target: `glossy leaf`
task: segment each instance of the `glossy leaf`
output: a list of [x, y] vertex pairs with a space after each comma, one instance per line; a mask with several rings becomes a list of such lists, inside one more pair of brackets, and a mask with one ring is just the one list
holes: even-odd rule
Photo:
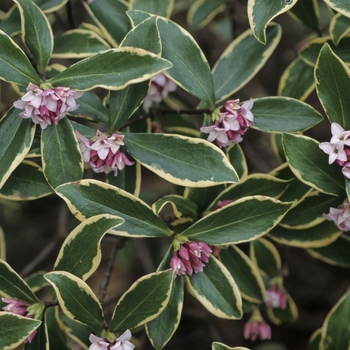
[[328, 221], [324, 221], [317, 225], [309, 228], [299, 229], [291, 229], [285, 228], [281, 226], [277, 226], [269, 232], [268, 236], [275, 241], [282, 244], [294, 247], [303, 248], [316, 248], [323, 247], [328, 245], [334, 241], [340, 236], [342, 232], [335, 226], [333, 222]]
[[15, 0], [19, 7], [22, 24], [22, 39], [25, 44], [34, 57], [38, 69], [41, 73], [45, 72], [46, 67], [50, 59], [53, 48], [53, 35], [49, 21], [39, 7], [30, 0]]
[[0, 188], [1, 188], [10, 175], [23, 160], [29, 151], [33, 141], [36, 127], [32, 122], [24, 119], [19, 116], [20, 110], [14, 108], [10, 108], [5, 116], [0, 121], [0, 132], [2, 136], [0, 139]]
[[339, 124], [345, 129], [350, 129], [350, 123], [347, 116], [347, 111], [350, 107], [350, 102], [345, 91], [350, 88], [350, 70], [332, 51], [329, 45], [325, 44], [322, 48], [315, 68], [316, 86], [317, 93], [321, 103], [330, 121], [331, 122], [335, 122]]
[[97, 332], [101, 330], [104, 324], [104, 318], [102, 308], [97, 298], [89, 286], [79, 278], [65, 271], [57, 271], [48, 273], [44, 276], [50, 283], [56, 292], [58, 301], [62, 310], [67, 316], [73, 320], [89, 326]]
[[43, 276], [46, 272], [47, 271], [38, 271], [31, 274], [24, 279], [25, 281], [34, 293], [35, 293], [44, 287], [49, 285], [49, 284], [45, 279]]
[[214, 245], [235, 244], [250, 241], [258, 238], [265, 234], [279, 222], [290, 208], [291, 203], [284, 203], [274, 199], [264, 196], [253, 196], [242, 198], [210, 213], [181, 233], [192, 240], [201, 241]]
[[305, 0], [301, 1], [297, 1], [295, 5], [291, 8], [290, 13], [294, 16], [300, 21], [307, 26], [317, 31], [319, 30], [319, 18], [320, 16], [319, 11], [319, 7], [317, 1], [318, 0]]
[[315, 86], [314, 75], [314, 71], [313, 67], [308, 64], [298, 56], [291, 63], [286, 69], [283, 73], [279, 82], [278, 91], [278, 95], [295, 98], [304, 101], [310, 94], [314, 90]]
[[99, 27], [103, 34], [105, 38], [112, 46], [117, 47], [127, 33], [131, 28], [129, 20], [125, 13], [129, 9], [129, 5], [125, 1], [121, 0], [101, 0], [97, 1], [94, 1], [89, 4], [83, 2], [86, 9]]
[[21, 85], [27, 86], [31, 82], [40, 86], [41, 80], [27, 57], [21, 49], [8, 35], [1, 31], [0, 32], [0, 79], [4, 80], [8, 82], [12, 82]]
[[196, 0], [191, 6], [188, 12], [187, 17], [187, 21], [193, 29], [199, 29], [205, 26], [210, 23], [217, 14], [221, 12], [226, 8], [224, 0], [204, 1], [206, 0]]
[[9, 36], [13, 37], [21, 32], [21, 19], [19, 10], [17, 6], [18, 5], [14, 5], [6, 14], [1, 20], [0, 23], [0, 31], [4, 32]]
[[0, 348], [6, 350], [16, 349], [19, 345], [25, 341], [32, 332], [40, 326], [41, 321], [22, 316], [9, 312], [0, 312]]
[[6, 244], [4, 232], [1, 226], [0, 227], [0, 260], [6, 261]]
[[141, 105], [145, 98], [149, 87], [149, 81], [129, 85], [122, 90], [114, 91], [110, 91], [109, 98], [109, 129], [111, 133], [116, 132], [135, 112]]
[[175, 0], [131, 0], [130, 3], [130, 8], [133, 10], [139, 10], [147, 12], [153, 14], [169, 18], [171, 15], [174, 5]]
[[348, 1], [346, 0], [324, 0], [326, 4], [336, 11], [344, 15], [345, 16], [350, 17], [350, 5]]
[[307, 250], [313, 257], [321, 260], [329, 264], [337, 266], [349, 268], [350, 266], [350, 257], [349, 253], [350, 245], [350, 239], [347, 235], [342, 235], [335, 240], [335, 241], [324, 247], [318, 248], [312, 248]]
[[250, 256], [252, 260], [258, 267], [261, 272], [271, 278], [278, 277], [281, 273], [282, 265], [280, 256], [275, 246], [270, 242], [265, 239], [259, 239], [251, 242], [250, 249]]
[[[340, 299], [337, 303], [332, 309], [327, 316], [323, 324], [320, 344], [320, 348], [326, 350], [335, 350], [348, 349], [350, 346], [350, 331], [349, 327], [350, 319], [350, 291], [347, 291]], [[350, 15], [350, 8], [349, 13]]]
[[254, 104], [251, 112], [254, 114], [254, 128], [262, 131], [273, 132], [301, 132], [306, 130], [315, 125], [323, 120], [322, 115], [309, 105], [299, 100], [286, 97], [261, 97], [263, 98], [254, 99]]
[[242, 316], [242, 299], [238, 287], [230, 274], [224, 265], [214, 257], [210, 256], [208, 262], [203, 269], [203, 272], [195, 274], [191, 276], [185, 276], [189, 290], [207, 310], [217, 317], [227, 319], [240, 319]]
[[267, 42], [266, 37], [266, 29], [268, 24], [272, 19], [281, 14], [289, 10], [296, 4], [297, 0], [284, 1], [276, 0], [248, 0], [248, 15], [250, 26], [255, 36], [260, 42], [264, 44]]
[[155, 349], [162, 349], [165, 345], [171, 338], [176, 330], [180, 322], [183, 305], [184, 289], [184, 278], [179, 278], [174, 279], [171, 291], [171, 295], [168, 303], [164, 310], [154, 319], [146, 324], [146, 331], [149, 338], [152, 344]]
[[259, 303], [263, 302], [264, 298], [265, 289], [263, 281], [256, 266], [243, 252], [243, 251], [236, 246], [232, 245], [226, 249], [223, 249], [220, 253], [220, 258], [222, 262], [228, 270], [234, 279], [238, 287], [243, 298], [253, 303]]
[[290, 210], [281, 221], [280, 225], [287, 228], [296, 229], [303, 229], [311, 227], [316, 225], [325, 220], [323, 216], [324, 213], [328, 213], [330, 207], [337, 207], [342, 204], [344, 200], [344, 196], [329, 196], [329, 195], [317, 192], [312, 192], [300, 203]]
[[319, 345], [321, 338], [321, 333], [322, 329], [320, 328], [319, 328], [312, 334], [310, 338], [307, 346], [307, 350], [320, 350]]
[[[161, 177], [172, 183], [184, 186], [199, 187], [211, 186], [222, 183], [232, 183], [238, 180], [237, 174], [221, 150], [209, 142], [199, 139], [190, 138], [178, 135], [162, 134], [130, 133], [125, 134], [124, 142], [129, 152], [135, 158], [143, 165]], [[202, 157], [205, 153], [206, 157]]]
[[172, 68], [164, 72], [169, 77], [185, 90], [194, 96], [205, 102], [209, 108], [213, 108], [215, 104], [215, 97], [213, 81], [209, 65], [202, 51], [192, 36], [180, 26], [173, 22], [164, 18], [159, 18], [157, 22], [162, 42], [162, 57], [173, 64]]
[[338, 45], [341, 39], [349, 33], [350, 29], [350, 18], [342, 15], [343, 14], [337, 13], [332, 19], [330, 23], [330, 28], [329, 30], [333, 41], [335, 45]]
[[101, 261], [101, 252], [100, 243], [104, 235], [113, 228], [122, 224], [124, 220], [118, 217], [109, 215], [97, 215], [87, 219], [75, 228], [67, 237], [62, 245], [54, 266], [54, 270], [66, 271], [84, 280], [90, 277], [98, 267]]
[[[136, 281], [120, 299], [115, 308], [110, 324], [110, 330], [113, 332], [119, 332], [142, 325], [152, 320], [163, 311], [167, 304], [170, 297], [173, 279], [173, 269], [158, 272], [146, 275]], [[136, 299], [138, 303], [134, 303]]]
[[227, 156], [230, 162], [236, 170], [237, 174], [240, 179], [246, 177], [248, 173], [248, 167], [242, 148], [238, 145], [240, 144], [234, 144], [228, 148], [227, 149]]
[[[47, 320], [47, 315], [52, 311], [49, 309], [53, 309], [54, 308], [50, 308], [46, 309], [41, 318], [41, 322], [42, 322], [41, 326], [37, 329], [37, 332], [34, 338], [31, 343], [27, 342], [25, 343], [24, 350], [50, 350], [49, 337], [48, 333]], [[64, 350], [68, 350], [62, 347], [61, 349]], [[54, 344], [57, 345], [62, 345], [60, 344]]]
[[54, 348], [54, 350], [73, 350], [71, 345], [68, 342], [65, 332], [64, 326], [60, 319], [59, 315], [61, 314], [61, 309], [57, 306], [49, 308], [45, 313], [47, 326], [50, 349]]
[[215, 101], [218, 103], [226, 99], [252, 79], [264, 65], [273, 52], [280, 40], [281, 36], [281, 27], [277, 24], [272, 24], [267, 27], [267, 41], [265, 46], [258, 42], [250, 30], [246, 31], [233, 41], [222, 54], [214, 66], [212, 72], [215, 90]]
[[213, 342], [212, 345], [212, 350], [249, 350], [248, 348], [242, 347], [233, 347], [233, 348], [221, 343], [217, 342]]
[[[77, 98], [77, 103], [80, 106], [75, 110], [69, 113], [76, 117], [86, 118], [93, 121], [107, 123], [109, 115], [109, 110], [104, 105], [99, 98], [94, 92], [90, 91], [86, 91], [78, 100]], [[86, 133], [82, 133], [87, 137], [90, 137]], [[95, 136], [96, 131], [93, 135]], [[73, 127], [75, 125], [72, 123]]]
[[64, 6], [68, 1], [69, 0], [32, 0], [46, 13], [50, 13], [58, 10]]
[[49, 82], [55, 86], [67, 86], [72, 89], [81, 90], [89, 90], [98, 87], [113, 90], [123, 89], [130, 84], [144, 81], [164, 70], [169, 69], [172, 65], [170, 62], [142, 49], [134, 48], [119, 48], [105, 51], [89, 57], [74, 64], [62, 72], [53, 77]]
[[42, 130], [41, 143], [43, 170], [48, 183], [53, 188], [70, 181], [76, 181], [81, 179], [83, 175], [83, 161], [80, 149], [72, 126], [67, 118], [63, 118], [57, 126], [53, 124], [48, 126], [43, 132]]
[[340, 166], [334, 163], [329, 165], [328, 162], [328, 157], [318, 146], [318, 142], [309, 137], [289, 134], [283, 134], [283, 144], [289, 165], [297, 178], [309, 186], [319, 191], [330, 195], [344, 192], [344, 177], [341, 172]]
[[83, 58], [88, 57], [97, 53], [110, 49], [110, 45], [103, 39], [97, 34], [92, 31], [81, 29], [76, 29], [67, 31], [60, 35], [54, 37], [54, 46], [52, 56], [54, 58]]
[[15, 299], [30, 303], [30, 304], [40, 302], [25, 281], [11, 268], [9, 264], [2, 260], [0, 260], [0, 284], [1, 288], [0, 291], [0, 295], [1, 295], [7, 298]]
[[160, 217], [156, 215], [148, 205], [136, 197], [116, 187], [94, 180], [82, 180], [79, 182], [65, 184], [55, 189], [56, 193], [65, 200], [70, 210], [78, 219], [82, 221], [90, 217], [100, 214], [109, 214], [119, 216], [125, 220], [125, 223], [119, 226], [114, 232], [119, 235], [125, 236], [144, 237], [156, 237], [167, 236], [172, 233]]
[[15, 200], [19, 201], [26, 200], [34, 200], [48, 195], [53, 192], [51, 188], [48, 184], [40, 167], [36, 163], [24, 160], [11, 174], [3, 186], [0, 190], [0, 197], [11, 200]]
[[136, 47], [144, 49], [160, 56], [162, 48], [160, 36], [157, 24], [157, 16], [153, 16], [148, 18], [130, 30], [121, 43], [120, 46], [128, 47]]

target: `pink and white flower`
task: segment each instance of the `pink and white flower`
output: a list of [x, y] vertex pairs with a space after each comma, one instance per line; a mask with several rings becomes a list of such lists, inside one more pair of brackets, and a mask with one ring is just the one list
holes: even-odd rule
[[136, 347], [128, 340], [130, 340], [132, 336], [130, 330], [126, 330], [121, 336], [118, 337], [113, 341], [108, 340], [110, 339], [98, 337], [92, 334], [90, 335], [89, 339], [92, 344], [90, 345], [89, 350], [132, 350]]
[[93, 171], [97, 173], [107, 173], [113, 171], [116, 177], [119, 171], [124, 169], [125, 165], [129, 166], [134, 164], [134, 162], [130, 161], [124, 153], [119, 149], [124, 144], [123, 140], [125, 136], [115, 133], [108, 137], [98, 130], [95, 137], [92, 141], [85, 137], [77, 131], [76, 132], [77, 137], [84, 162], [89, 164]]
[[42, 89], [38, 86], [30, 82], [26, 89], [27, 93], [22, 96], [20, 100], [14, 102], [14, 108], [23, 109], [25, 110], [18, 115], [26, 119], [31, 119], [35, 124], [39, 124], [42, 130], [53, 123], [57, 125], [61, 119], [65, 117], [68, 112], [73, 111], [80, 106], [76, 103], [76, 99], [82, 96], [83, 93], [64, 87], [59, 87]]
[[275, 285], [266, 290], [265, 293], [265, 298], [264, 300], [266, 305], [270, 306], [273, 308], [280, 308], [285, 309], [287, 305], [287, 296], [283, 288], [276, 285]]
[[254, 122], [254, 116], [251, 111], [253, 104], [253, 100], [251, 99], [245, 102], [241, 105], [239, 103], [239, 99], [234, 100], [228, 100], [220, 110], [213, 125], [200, 127], [200, 131], [204, 133], [210, 133], [207, 140], [211, 142], [216, 140], [216, 143], [220, 148], [229, 146], [235, 143], [239, 143], [243, 140], [242, 136]]
[[143, 103], [143, 109], [148, 110], [154, 103], [159, 104], [162, 100], [168, 96], [169, 92], [175, 91], [177, 87], [176, 84], [162, 73], [160, 73], [152, 78], [150, 86], [145, 99]]
[[188, 241], [182, 244], [181, 244], [179, 249], [174, 252], [170, 262], [170, 267], [174, 269], [174, 276], [186, 274], [190, 276], [194, 273], [202, 272], [205, 264], [209, 262], [209, 256], [212, 251], [210, 246], [203, 242]]
[[261, 341], [262, 340], [271, 339], [271, 328], [267, 323], [262, 320], [260, 321], [255, 321], [254, 320], [247, 322], [244, 326], [244, 338], [247, 339], [251, 339], [249, 340], [254, 341], [259, 337]]
[[324, 214], [324, 217], [328, 220], [333, 221], [341, 231], [350, 231], [350, 203], [345, 203], [339, 208], [335, 208], [331, 207], [329, 212], [328, 214]]

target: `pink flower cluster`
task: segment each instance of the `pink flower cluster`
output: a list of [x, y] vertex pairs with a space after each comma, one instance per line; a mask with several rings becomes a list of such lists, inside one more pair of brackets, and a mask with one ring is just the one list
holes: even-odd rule
[[271, 286], [265, 293], [265, 304], [272, 307], [273, 308], [280, 308], [285, 309], [287, 305], [287, 296], [283, 288], [276, 286]]
[[193, 272], [197, 273], [203, 271], [204, 263], [208, 263], [210, 254], [213, 250], [207, 244], [203, 242], [188, 241], [180, 245], [180, 249], [174, 252], [170, 262], [170, 267], [174, 269], [174, 276], [186, 274], [191, 276]]
[[[34, 318], [34, 315], [29, 312], [27, 308], [31, 306], [31, 304], [13, 299], [3, 298], [2, 297], [2, 301], [8, 304], [4, 307], [3, 308], [4, 311], [11, 312], [18, 315], [24, 316], [30, 318]], [[38, 330], [34, 330], [29, 336], [27, 339], [28, 342], [31, 343], [36, 335]]]
[[331, 125], [332, 138], [331, 138], [330, 142], [323, 142], [319, 144], [319, 148], [329, 155], [329, 164], [332, 164], [335, 160], [342, 168], [342, 172], [344, 176], [350, 179], [350, 131], [346, 131], [338, 124], [334, 122]]
[[254, 121], [254, 116], [251, 111], [253, 104], [253, 100], [251, 99], [245, 102], [241, 105], [239, 105], [239, 99], [234, 100], [228, 100], [222, 108], [221, 108], [217, 119], [213, 125], [201, 127], [200, 131], [204, 133], [209, 133], [208, 140], [211, 142], [215, 140], [217, 145], [221, 148], [229, 146], [235, 143], [238, 143], [242, 141], [242, 136], [253, 123]]
[[135, 162], [130, 161], [122, 151], [120, 151], [120, 147], [124, 145], [123, 138], [124, 140], [124, 135], [114, 134], [108, 137], [98, 130], [97, 131], [94, 140], [89, 140], [77, 131], [76, 132], [84, 162], [89, 163], [93, 171], [97, 173], [108, 173], [114, 170], [114, 175], [117, 176], [119, 170], [124, 169], [125, 165], [133, 165]]
[[169, 93], [175, 91], [177, 86], [173, 81], [166, 77], [162, 72], [152, 78], [150, 86], [145, 99], [143, 103], [143, 109], [147, 110], [151, 107], [153, 103], [160, 103], [163, 99], [167, 97]]
[[112, 342], [111, 342], [106, 338], [104, 338], [98, 337], [92, 334], [90, 335], [89, 339], [92, 344], [89, 348], [89, 350], [132, 350], [136, 347], [129, 341], [131, 338], [131, 332], [127, 329], [121, 336], [117, 338]]
[[251, 341], [255, 341], [259, 336], [260, 340], [271, 339], [271, 328], [267, 323], [262, 320], [259, 321], [251, 320], [245, 324], [244, 327], [244, 338], [246, 339], [250, 339]]
[[345, 203], [339, 208], [335, 208], [331, 207], [329, 212], [328, 214], [324, 214], [324, 216], [327, 220], [334, 221], [334, 222], [341, 231], [350, 231], [350, 203]]
[[26, 119], [31, 118], [34, 123], [39, 125], [44, 130], [49, 124], [50, 126], [53, 122], [56, 126], [63, 117], [70, 111], [73, 111], [79, 107], [75, 100], [82, 96], [83, 92], [78, 92], [65, 87], [61, 87], [42, 89], [35, 84], [29, 83], [26, 94], [22, 96], [20, 100], [14, 102], [14, 108], [23, 109], [25, 110], [18, 115]]

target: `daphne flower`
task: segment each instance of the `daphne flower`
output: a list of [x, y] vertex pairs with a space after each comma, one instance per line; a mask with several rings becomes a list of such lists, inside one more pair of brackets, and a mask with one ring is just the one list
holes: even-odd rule
[[287, 305], [287, 296], [283, 288], [275, 285], [266, 290], [265, 293], [265, 298], [264, 300], [266, 305], [270, 306], [273, 308], [280, 308], [285, 309]]
[[269, 325], [264, 321], [258, 309], [256, 308], [253, 312], [250, 319], [244, 326], [244, 338], [246, 339], [250, 339], [251, 341], [255, 341], [259, 336], [260, 340], [271, 339], [271, 329]]
[[128, 340], [130, 340], [132, 336], [130, 330], [126, 330], [121, 336], [117, 338], [113, 341], [108, 340], [110, 339], [98, 337], [92, 334], [90, 335], [89, 339], [92, 344], [89, 348], [89, 350], [132, 350], [136, 347]]
[[330, 142], [324, 142], [319, 144], [319, 148], [323, 150], [325, 153], [329, 155], [328, 163], [331, 164], [336, 160], [346, 161], [347, 157], [344, 148], [344, 144], [341, 142], [332, 143]]
[[350, 229], [350, 203], [345, 203], [339, 208], [335, 208], [331, 207], [329, 212], [328, 214], [324, 214], [324, 216], [327, 220], [334, 221], [334, 222], [341, 231], [349, 231]]
[[331, 143], [334, 143], [341, 142], [346, 145], [350, 145], [350, 131], [346, 131], [338, 124], [334, 122], [331, 125], [331, 132], [332, 134]]

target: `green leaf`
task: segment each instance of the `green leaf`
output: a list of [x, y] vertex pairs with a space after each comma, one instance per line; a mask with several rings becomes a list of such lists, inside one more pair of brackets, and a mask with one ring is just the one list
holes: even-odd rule
[[89, 5], [85, 2], [83, 2], [84, 6], [101, 30], [105, 38], [112, 46], [117, 47], [127, 33], [131, 28], [129, 20], [125, 13], [129, 9], [129, 5], [125, 1], [121, 0], [101, 0], [97, 1], [92, 1]]
[[281, 27], [277, 24], [272, 24], [267, 27], [267, 41], [266, 45], [257, 42], [251, 30], [247, 30], [232, 42], [221, 55], [213, 68], [212, 72], [215, 90], [215, 101], [218, 103], [226, 99], [241, 88], [253, 78], [264, 65], [273, 52], [280, 40], [281, 36]]
[[90, 217], [100, 214], [109, 214], [119, 216], [125, 220], [125, 223], [119, 226], [114, 232], [119, 235], [125, 236], [142, 237], [163, 237], [171, 234], [170, 230], [159, 216], [156, 215], [148, 205], [135, 196], [118, 188], [96, 180], [81, 180], [81, 181], [62, 185], [56, 188], [56, 193], [65, 200], [70, 210], [78, 219], [82, 221]]
[[[37, 329], [37, 332], [32, 342], [31, 343], [27, 342], [25, 344], [24, 349], [27, 350], [50, 350], [50, 348], [47, 323], [47, 314], [54, 308], [49, 308], [47, 309], [46, 309], [42, 316], [41, 322], [42, 322], [41, 326]], [[60, 350], [66, 350], [63, 346]], [[52, 347], [51, 350], [53, 350]]]
[[227, 149], [227, 156], [231, 164], [232, 164], [236, 171], [239, 178], [243, 178], [247, 176], [248, 172], [248, 166], [242, 149], [240, 145], [238, 144], [234, 144], [228, 148]]
[[44, 287], [49, 285], [49, 284], [45, 279], [44, 277], [43, 277], [46, 272], [47, 271], [38, 271], [28, 276], [24, 279], [25, 281], [34, 293], [35, 293], [40, 290]]
[[328, 164], [328, 157], [318, 146], [318, 142], [308, 137], [299, 135], [287, 134], [283, 134], [283, 144], [288, 162], [291, 169], [297, 178], [309, 186], [321, 192], [332, 195], [336, 194], [340, 194], [344, 192], [344, 177], [338, 164]]
[[242, 347], [228, 347], [227, 345], [217, 342], [213, 342], [212, 345], [212, 350], [249, 350], [248, 348]]
[[73, 320], [89, 326], [97, 333], [97, 332], [101, 331], [104, 324], [105, 323], [102, 308], [97, 298], [89, 286], [83, 281], [77, 277], [65, 271], [56, 271], [45, 274], [44, 277], [48, 280], [55, 290], [59, 304], [66, 316]]
[[198, 208], [196, 204], [190, 200], [182, 196], [176, 195], [168, 195], [163, 197], [156, 202], [152, 206], [152, 208], [158, 215], [165, 205], [170, 204], [172, 208], [174, 214], [174, 218], [170, 225], [174, 226], [187, 222], [193, 222], [197, 218], [198, 214]]
[[331, 243], [327, 246], [319, 248], [312, 248], [307, 250], [313, 257], [321, 260], [329, 264], [337, 266], [349, 268], [350, 266], [350, 257], [349, 253], [350, 247], [350, 238], [345, 235], [341, 235], [335, 241]]
[[19, 7], [22, 24], [22, 37], [23, 41], [34, 57], [38, 68], [41, 73], [45, 72], [46, 67], [50, 59], [53, 48], [53, 35], [49, 21], [39, 7], [30, 0], [15, 0]]
[[242, 308], [242, 299], [238, 287], [227, 269], [221, 262], [210, 255], [208, 262], [203, 269], [203, 272], [197, 273], [190, 276], [185, 276], [188, 287], [190, 291], [207, 310], [217, 317], [227, 319], [240, 319], [243, 313]]
[[206, 103], [209, 108], [213, 108], [215, 104], [215, 97], [213, 81], [209, 65], [202, 51], [192, 36], [180, 26], [173, 22], [164, 18], [158, 18], [157, 23], [162, 42], [162, 57], [170, 61], [174, 66], [164, 73], [171, 79], [175, 81], [178, 85], [188, 92]]
[[192, 28], [197, 30], [205, 26], [210, 23], [217, 14], [223, 11], [226, 7], [224, 0], [214, 0], [210, 1], [200, 0], [196, 0], [191, 6], [188, 12], [187, 17], [187, 21]]
[[11, 268], [9, 264], [2, 260], [0, 260], [0, 295], [1, 295], [7, 298], [16, 299], [32, 304], [40, 301], [38, 299], [33, 292], [24, 280]]
[[[79, 105], [77, 109], [68, 113], [74, 116], [84, 118], [98, 122], [107, 123], [109, 115], [109, 111], [108, 110], [101, 101], [99, 97], [95, 93], [91, 91], [86, 91], [80, 98], [76, 100]], [[90, 137], [84, 133], [83, 133], [85, 137]], [[71, 122], [74, 127], [75, 123]], [[91, 136], [95, 136], [96, 132]]]
[[314, 332], [310, 338], [307, 346], [307, 350], [318, 350], [320, 349], [319, 345], [321, 338], [321, 333], [322, 329], [320, 328]]
[[40, 326], [41, 321], [22, 316], [9, 312], [0, 312], [0, 348], [6, 350], [16, 349], [19, 345], [25, 341], [32, 332]]
[[0, 79], [4, 80], [8, 82], [12, 82], [21, 85], [27, 86], [31, 82], [40, 86], [41, 80], [31, 64], [29, 60], [25, 54], [17, 44], [4, 32], [0, 31]]
[[323, 247], [328, 245], [334, 241], [340, 236], [342, 232], [335, 226], [333, 222], [328, 221], [324, 221], [317, 225], [309, 228], [301, 229], [291, 229], [285, 228], [281, 226], [277, 226], [269, 232], [268, 236], [275, 241], [282, 244], [294, 247], [303, 248], [316, 248]]
[[110, 49], [110, 45], [103, 39], [99, 35], [92, 31], [81, 29], [76, 29], [68, 31], [60, 35], [54, 37], [54, 47], [52, 55], [53, 58], [84, 58], [106, 50]]
[[122, 90], [114, 91], [110, 91], [109, 98], [109, 119], [108, 128], [111, 133], [116, 132], [135, 112], [141, 105], [145, 98], [149, 87], [149, 82], [145, 80], [145, 82], [129, 85]]
[[278, 91], [278, 95], [295, 98], [304, 101], [310, 94], [314, 90], [315, 86], [314, 75], [314, 71], [313, 67], [308, 64], [298, 56], [290, 63], [290, 64], [283, 73], [279, 82]]
[[20, 34], [21, 30], [21, 19], [19, 10], [17, 6], [18, 5], [14, 5], [6, 14], [1, 20], [0, 23], [0, 31], [4, 31], [7, 35], [12, 37], [18, 34]]
[[64, 6], [68, 1], [69, 0], [32, 0], [46, 13], [50, 13], [58, 10]]
[[329, 350], [336, 350], [349, 349], [350, 345], [350, 330], [349, 326], [350, 322], [350, 290], [348, 290], [340, 299], [337, 303], [332, 309], [327, 316], [323, 324], [320, 345], [320, 349]]
[[269, 175], [261, 174], [252, 174], [243, 179], [241, 182], [229, 186], [224, 189], [215, 200], [211, 203], [211, 207], [215, 205], [219, 201], [230, 200], [234, 201], [239, 199], [243, 197], [255, 195], [262, 195], [270, 197], [277, 198], [288, 188], [290, 181], [288, 180], [283, 180], [273, 177]]
[[332, 51], [328, 44], [325, 44], [322, 48], [315, 68], [316, 86], [317, 93], [321, 103], [330, 121], [331, 122], [335, 122], [339, 124], [345, 129], [350, 129], [350, 122], [346, 112], [350, 109], [350, 102], [346, 94], [347, 89], [350, 89], [350, 69]]
[[275, 246], [270, 242], [265, 239], [261, 238], [252, 242], [251, 241], [250, 250], [250, 256], [252, 260], [258, 267], [261, 272], [271, 278], [278, 277], [281, 273], [282, 265], [280, 256]]
[[151, 52], [157, 55], [160, 55], [162, 50], [161, 40], [157, 24], [157, 16], [153, 16], [146, 19], [142, 22], [133, 28], [125, 37], [120, 45], [120, 46], [125, 47], [137, 47]]
[[53, 124], [48, 126], [43, 132], [42, 130], [41, 143], [43, 170], [48, 183], [53, 188], [70, 181], [76, 181], [81, 179], [83, 175], [83, 161], [80, 149], [72, 126], [68, 118], [63, 118], [57, 126]]
[[228, 270], [237, 284], [238, 287], [243, 298], [253, 303], [262, 303], [264, 299], [265, 287], [262, 279], [257, 268], [249, 258], [245, 255], [241, 249], [234, 245], [224, 249], [220, 252], [220, 258], [222, 262]]
[[[125, 134], [124, 142], [131, 155], [135, 158], [143, 165], [161, 177], [172, 183], [184, 186], [199, 187], [204, 187], [216, 185], [222, 183], [232, 183], [238, 180], [237, 174], [222, 151], [214, 145], [205, 140], [186, 137], [178, 135], [164, 134], [132, 133]], [[207, 156], [203, 157], [204, 153]]]
[[1, 226], [0, 227], [0, 260], [6, 260], [6, 244], [4, 232]]
[[325, 220], [323, 214], [328, 212], [330, 207], [337, 207], [344, 202], [344, 196], [329, 196], [329, 195], [317, 192], [312, 192], [306, 197], [297, 205], [291, 209], [281, 221], [280, 225], [286, 228], [297, 229], [303, 229], [311, 227], [316, 225]]
[[322, 121], [323, 119], [322, 115], [311, 106], [299, 100], [286, 97], [264, 97], [262, 98], [254, 99], [254, 104], [251, 112], [254, 114], [254, 128], [262, 131], [273, 132], [301, 132], [306, 130]]
[[[326, 4], [336, 11], [339, 12], [345, 16], [350, 17], [350, 3], [346, 0], [324, 0]], [[334, 350], [336, 350], [335, 348]]]
[[153, 14], [169, 18], [171, 15], [174, 5], [175, 0], [131, 0], [130, 3], [130, 9], [135, 10], [139, 10], [147, 12]]
[[49, 82], [55, 86], [66, 86], [72, 89], [83, 90], [89, 90], [98, 87], [113, 90], [123, 89], [127, 85], [147, 80], [162, 71], [171, 67], [173, 65], [168, 61], [142, 49], [136, 48], [119, 48], [105, 51], [89, 57], [74, 64], [62, 72], [53, 77]]
[[100, 243], [104, 235], [113, 228], [122, 224], [124, 220], [118, 217], [109, 215], [96, 215], [96, 216], [89, 218], [76, 227], [67, 237], [62, 245], [54, 266], [54, 270], [66, 271], [84, 280], [90, 277], [98, 267], [101, 261], [101, 252]]
[[266, 29], [268, 24], [272, 19], [281, 14], [289, 10], [296, 4], [297, 0], [286, 1], [274, 0], [248, 0], [248, 17], [251, 28], [255, 36], [261, 43], [265, 44], [267, 40], [266, 39]]
[[290, 11], [293, 17], [295, 16], [297, 19], [307, 26], [317, 31], [319, 30], [319, 8], [318, 4], [316, 0], [304, 0], [302, 1], [297, 1], [296, 3]]
[[329, 31], [331, 35], [332, 40], [336, 46], [337, 45], [338, 45], [341, 39], [349, 33], [350, 29], [350, 18], [342, 15], [343, 14], [337, 13], [338, 14], [334, 15], [330, 23], [330, 27]]
[[24, 160], [17, 168], [13, 171], [8, 179], [0, 190], [0, 197], [2, 197], [11, 200], [16, 200], [20, 201], [25, 200], [34, 200], [48, 195], [53, 192], [51, 188], [48, 184], [45, 178], [40, 166], [33, 162]]
[[151, 14], [143, 11], [138, 10], [134, 10], [132, 11], [127, 11], [126, 13], [129, 18], [131, 22], [133, 27], [137, 26], [139, 24], [148, 18], [151, 17]]
[[2, 135], [0, 139], [0, 188], [1, 188], [10, 175], [26, 156], [29, 151], [33, 141], [35, 133], [36, 125], [27, 120], [26, 120], [19, 116], [20, 110], [12, 107], [8, 111], [6, 115], [0, 120], [0, 134]]
[[173, 269], [154, 273], [144, 276], [136, 281], [120, 299], [115, 307], [110, 324], [110, 331], [115, 332], [119, 332], [142, 325], [152, 320], [159, 315], [166, 306], [170, 297], [173, 279]]
[[152, 344], [155, 349], [162, 349], [165, 345], [171, 338], [175, 332], [180, 322], [183, 305], [184, 289], [184, 278], [179, 278], [174, 279], [171, 291], [171, 295], [168, 303], [164, 310], [154, 319], [146, 324], [146, 331], [149, 338]]
[[253, 196], [242, 198], [210, 213], [181, 233], [192, 240], [201, 241], [214, 245], [235, 244], [253, 240], [265, 234], [277, 224], [291, 207], [291, 203], [286, 203], [264, 196]]

